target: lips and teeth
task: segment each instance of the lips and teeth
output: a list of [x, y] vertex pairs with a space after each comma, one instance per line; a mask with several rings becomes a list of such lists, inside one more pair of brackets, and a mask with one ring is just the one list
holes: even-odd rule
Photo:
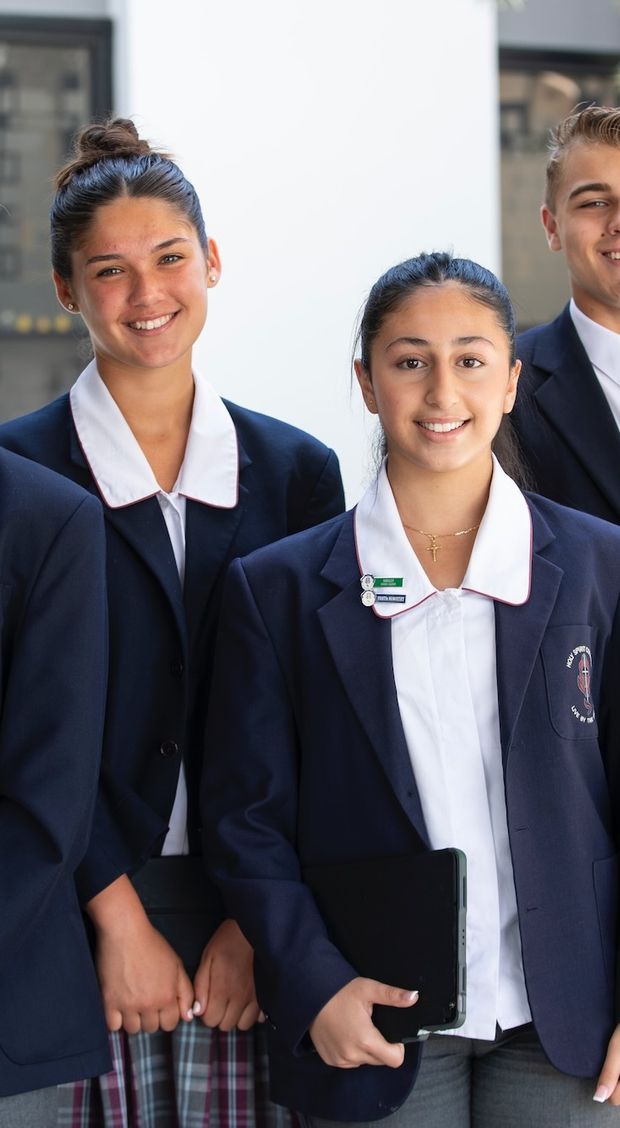
[[443, 423], [418, 421], [420, 426], [425, 429], [440, 433], [452, 431], [462, 427], [467, 420], [462, 420]]
[[609, 252], [604, 252], [605, 257], [607, 257], [615, 261], [620, 260], [620, 251], [611, 251]]
[[152, 320], [134, 321], [129, 323], [130, 328], [143, 331], [148, 331], [161, 328], [169, 322], [175, 315], [173, 312]]

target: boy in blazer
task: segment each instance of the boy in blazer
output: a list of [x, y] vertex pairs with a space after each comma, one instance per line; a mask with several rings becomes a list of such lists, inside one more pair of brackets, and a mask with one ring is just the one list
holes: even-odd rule
[[517, 340], [517, 351], [523, 365], [519, 397], [512, 420], [533, 475], [535, 488], [553, 500], [620, 523], [620, 236], [620, 110], [591, 105], [561, 122], [554, 134], [546, 174], [546, 190], [541, 216], [550, 250], [565, 253], [572, 299], [553, 322], [527, 330]]
[[106, 1031], [95, 973], [75, 889], [74, 874], [86, 850], [97, 783], [105, 700], [106, 632], [103, 522], [99, 502], [53, 473], [7, 451], [0, 451], [0, 904], [0, 1124], [29, 1124], [35, 1128], [55, 1124], [57, 1084], [97, 1074], [109, 1067]]

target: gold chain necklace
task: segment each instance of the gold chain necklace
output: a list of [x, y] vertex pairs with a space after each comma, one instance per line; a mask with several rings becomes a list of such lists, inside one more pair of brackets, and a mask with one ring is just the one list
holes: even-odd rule
[[411, 526], [402, 521], [405, 528], [425, 536], [429, 539], [430, 543], [426, 551], [432, 552], [433, 564], [437, 559], [437, 555], [441, 548], [437, 541], [446, 537], [460, 537], [477, 530], [479, 528], [479, 524], [448, 534], [434, 534]]

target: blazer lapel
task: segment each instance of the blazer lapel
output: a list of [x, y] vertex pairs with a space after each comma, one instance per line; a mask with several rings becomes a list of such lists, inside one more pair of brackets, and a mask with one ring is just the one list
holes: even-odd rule
[[156, 498], [152, 497], [143, 501], [118, 509], [105, 508], [105, 520], [120, 533], [158, 580], [169, 602], [175, 617], [179, 631], [185, 645], [187, 641], [187, 633], [181, 585], [172, 547], [161, 509]]
[[183, 597], [190, 639], [196, 637], [216, 581], [226, 568], [232, 557], [232, 546], [249, 498], [249, 489], [243, 484], [244, 470], [252, 463], [238, 437], [239, 451], [239, 484], [237, 504], [231, 508], [219, 508], [188, 499], [186, 515], [186, 552]]
[[349, 514], [321, 575], [343, 589], [318, 611], [322, 628], [346, 693], [384, 769], [397, 798], [424, 843], [429, 844], [421, 806], [400, 717], [392, 666], [391, 625], [389, 620], [381, 620], [360, 602], [361, 591], [353, 535], [352, 518]]
[[187, 501], [186, 540], [186, 558], [183, 597], [190, 636], [194, 636], [198, 629], [208, 603], [209, 597], [217, 578], [229, 562], [231, 546], [241, 520], [249, 492], [244, 486], [240, 486], [237, 506], [229, 509], [217, 508], [191, 500]]
[[532, 510], [534, 545], [532, 564], [531, 593], [527, 603], [517, 606], [495, 602], [495, 617], [497, 657], [497, 681], [500, 727], [504, 764], [509, 752], [515, 728], [545, 632], [556, 601], [563, 574], [563, 570], [539, 553], [554, 538], [546, 522], [536, 511]]
[[538, 405], [552, 427], [560, 433], [603, 494], [620, 516], [620, 434], [605, 396], [573, 324], [568, 307], [540, 338], [531, 362], [551, 374], [534, 393]]
[[[171, 606], [183, 644], [187, 646], [187, 634], [181, 586], [172, 547], [160, 506], [156, 498], [152, 497], [125, 507], [114, 509], [103, 502], [105, 520], [127, 541], [138, 556], [158, 580]], [[72, 425], [71, 432], [71, 461], [80, 471], [80, 482], [84, 474], [88, 475], [87, 488], [99, 495], [93, 478]]]

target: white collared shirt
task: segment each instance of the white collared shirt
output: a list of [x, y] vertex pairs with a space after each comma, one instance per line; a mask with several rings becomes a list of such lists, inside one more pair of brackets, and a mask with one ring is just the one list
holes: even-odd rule
[[505, 801], [497, 692], [494, 599], [519, 606], [530, 597], [532, 520], [524, 496], [495, 460], [488, 503], [461, 588], [437, 591], [426, 575], [403, 529], [384, 464], [378, 478], [362, 498], [355, 512], [355, 530], [360, 569], [371, 576], [402, 580], [402, 586], [375, 587], [376, 603], [363, 612], [391, 619], [393, 664], [400, 714], [432, 849], [457, 847], [466, 853], [468, 868], [467, 959], [467, 1018], [458, 1035], [493, 1040], [497, 1025], [506, 1030], [531, 1020], [525, 986]]
[[[158, 500], [170, 539], [181, 585], [184, 579], [185, 555], [186, 498], [220, 508], [234, 508], [238, 498], [238, 445], [234, 424], [224, 404], [213, 388], [195, 373], [193, 410], [184, 458], [176, 483], [169, 493], [160, 488], [149, 463], [122, 413], [99, 375], [94, 359], [81, 374], [70, 392], [71, 409], [80, 444], [103, 499], [110, 508], [125, 507], [154, 496]], [[184, 767], [182, 762], [168, 831], [162, 850], [163, 854], [188, 853], [187, 820], [187, 791]]]
[[578, 335], [609, 405], [617, 426], [620, 428], [620, 334], [609, 329], [592, 320], [580, 310], [572, 298], [570, 304], [570, 315]]

